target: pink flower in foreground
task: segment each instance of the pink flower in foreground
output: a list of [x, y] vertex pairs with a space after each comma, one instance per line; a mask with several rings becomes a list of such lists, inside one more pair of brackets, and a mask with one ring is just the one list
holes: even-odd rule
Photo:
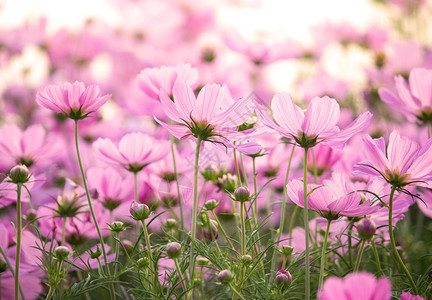
[[368, 112], [363, 113], [353, 122], [341, 131], [337, 125], [340, 115], [339, 105], [336, 100], [326, 96], [321, 98], [317, 97], [311, 100], [309, 107], [305, 112], [294, 103], [290, 95], [285, 93], [275, 94], [272, 100], [271, 109], [273, 113], [273, 117], [277, 123], [275, 123], [267, 112], [265, 108], [261, 107], [260, 112], [264, 124], [278, 132], [283, 136], [294, 139], [301, 147], [310, 148], [321, 142], [337, 149], [342, 149], [348, 139], [367, 128], [372, 114]]
[[101, 158], [110, 163], [119, 164], [129, 171], [134, 172], [138, 172], [151, 163], [162, 159], [169, 151], [169, 141], [160, 142], [146, 134], [135, 132], [124, 135], [117, 146], [108, 138], [100, 138], [93, 144], [94, 148]]
[[400, 75], [395, 77], [395, 84], [397, 92], [397, 96], [389, 90], [385, 88], [381, 88], [379, 91], [380, 98], [386, 103], [397, 109], [405, 114], [409, 120], [419, 122], [423, 125], [430, 124], [432, 121], [432, 70], [429, 70], [421, 68], [416, 68], [411, 71], [409, 77], [409, 83]]
[[386, 277], [382, 277], [377, 280], [372, 274], [365, 272], [358, 272], [356, 273], [352, 273], [343, 278], [331, 277], [326, 280], [325, 281], [321, 290], [318, 294], [319, 299], [324, 300], [390, 300], [392, 295], [391, 288], [391, 282]]
[[400, 187], [414, 183], [426, 183], [432, 180], [432, 139], [429, 139], [423, 147], [406, 137], [401, 136], [398, 131], [394, 131], [390, 134], [388, 146], [386, 152], [384, 138], [372, 139], [369, 135], [365, 135], [363, 139], [365, 146], [365, 153], [368, 160], [360, 163], [355, 167], [354, 173], [364, 175], [382, 176], [387, 182], [394, 186]]
[[159, 100], [160, 94], [160, 90], [162, 89], [172, 96], [172, 92], [174, 84], [178, 79], [187, 82], [191, 86], [196, 86], [198, 78], [198, 70], [190, 66], [190, 64], [185, 64], [181, 63], [174, 67], [168, 66], [163, 66], [159, 68], [147, 68], [142, 71], [137, 77], [137, 82], [140, 89], [149, 97], [156, 100]]
[[401, 296], [401, 300], [426, 300], [422, 297], [417, 295], [412, 295], [411, 293], [407, 292], [402, 292]]
[[210, 141], [220, 143], [227, 145], [227, 137], [235, 135], [242, 135], [237, 130], [237, 126], [242, 124], [249, 119], [252, 110], [247, 105], [248, 99], [234, 101], [232, 100], [226, 87], [215, 84], [208, 84], [204, 86], [196, 97], [191, 87], [186, 82], [178, 80], [175, 84], [173, 89], [174, 103], [169, 97], [166, 92], [161, 90], [161, 103], [164, 110], [169, 118], [181, 125], [168, 125], [159, 121], [171, 134], [178, 138], [185, 138], [190, 137], [199, 138], [203, 141]]
[[67, 82], [59, 86], [47, 86], [36, 94], [36, 101], [42, 106], [58, 113], [65, 113], [68, 117], [76, 120], [83, 119], [91, 113], [95, 111], [108, 101], [111, 95], [102, 96], [98, 86], [94, 85], [86, 86], [81, 82], [69, 83]]
[[[329, 180], [324, 180], [323, 185], [308, 184], [308, 202], [309, 208], [317, 211], [325, 218], [331, 220], [335, 220], [341, 216], [363, 216], [371, 214], [377, 211], [378, 207], [376, 206], [371, 206], [371, 200], [368, 199], [362, 203], [362, 196], [358, 193], [345, 193], [343, 186], [335, 187], [336, 183]], [[304, 207], [303, 188], [303, 182], [296, 179], [291, 181], [287, 185], [287, 193], [291, 201], [301, 207]]]

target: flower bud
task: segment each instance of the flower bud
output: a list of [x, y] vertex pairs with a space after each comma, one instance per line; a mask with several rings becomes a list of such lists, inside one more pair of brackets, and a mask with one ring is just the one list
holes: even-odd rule
[[211, 241], [218, 239], [218, 223], [214, 220], [209, 220], [209, 223], [205, 226], [203, 227], [203, 231], [204, 237]]
[[59, 246], [55, 248], [54, 253], [56, 258], [60, 260], [63, 260], [69, 257], [71, 253], [71, 251], [65, 246]]
[[0, 273], [2, 273], [6, 271], [7, 269], [7, 265], [4, 260], [0, 258]]
[[118, 232], [116, 233], [124, 231], [126, 228], [125, 224], [123, 222], [119, 221], [114, 221], [110, 226], [109, 224], [109, 229], [113, 232]]
[[182, 250], [181, 244], [180, 244], [177, 242], [171, 242], [167, 244], [166, 249], [167, 256], [172, 259], [174, 259], [178, 257], [181, 253], [181, 248]]
[[99, 250], [99, 246], [98, 245], [95, 251], [90, 250], [92, 249], [89, 250], [89, 254], [90, 258], [95, 259], [96, 259], [100, 257], [102, 253], [100, 249]]
[[141, 258], [137, 260], [137, 267], [140, 268], [147, 268], [149, 265], [149, 259], [146, 257], [142, 258]]
[[365, 218], [358, 222], [356, 226], [358, 233], [361, 238], [365, 240], [369, 240], [374, 236], [376, 231], [376, 227], [375, 223], [371, 219]]
[[213, 199], [206, 201], [204, 204], [204, 208], [207, 210], [211, 211], [215, 209], [219, 204], [215, 199]]
[[132, 202], [129, 211], [133, 219], [137, 221], [143, 221], [148, 218], [151, 214], [151, 212], [149, 208], [146, 204], [142, 204], [134, 202]]
[[202, 256], [197, 256], [196, 261], [196, 263], [200, 266], [205, 266], [209, 265], [210, 261], [206, 258]]
[[126, 239], [127, 240], [123, 240], [122, 242], [124, 250], [125, 251], [129, 254], [131, 253], [134, 247], [134, 245], [131, 241]]
[[212, 164], [205, 167], [204, 171], [201, 172], [202, 175], [205, 180], [208, 181], [212, 182], [216, 182], [217, 179], [220, 172], [219, 168], [216, 165]]
[[173, 219], [174, 218], [171, 218], [167, 219], [165, 223], [165, 227], [171, 229], [177, 227], [178, 223], [177, 220]]
[[37, 214], [36, 210], [32, 209], [28, 209], [24, 217], [27, 220], [31, 222], [35, 220], [37, 218]]
[[283, 254], [287, 256], [292, 254], [293, 252], [293, 247], [291, 246], [286, 245], [282, 245], [281, 250], [282, 254]]
[[249, 200], [250, 198], [250, 192], [249, 188], [245, 186], [241, 186], [241, 187], [236, 188], [234, 192], [234, 200], [241, 202], [244, 202]]
[[12, 182], [17, 184], [20, 183], [25, 183], [28, 181], [29, 173], [27, 166], [23, 165], [17, 165], [12, 168], [9, 173], [9, 176]]
[[275, 280], [276, 284], [281, 285], [288, 286], [291, 284], [292, 280], [292, 275], [288, 272], [282, 269], [276, 273]]
[[233, 278], [232, 272], [230, 270], [226, 269], [221, 271], [220, 271], [217, 277], [219, 282], [226, 284], [228, 284]]
[[242, 263], [245, 265], [250, 265], [253, 261], [253, 260], [251, 256], [246, 254], [247, 255], [243, 255], [241, 258]]

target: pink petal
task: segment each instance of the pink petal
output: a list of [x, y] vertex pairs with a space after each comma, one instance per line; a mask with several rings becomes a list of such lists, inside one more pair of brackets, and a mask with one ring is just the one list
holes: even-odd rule
[[428, 70], [423, 68], [416, 68], [411, 71], [409, 77], [409, 85], [413, 96], [420, 100], [422, 107], [427, 107], [432, 108], [432, 70]]
[[311, 102], [306, 112], [303, 124], [302, 125], [302, 131], [308, 136], [314, 137], [319, 135], [320, 133], [328, 131], [334, 131], [334, 128], [339, 120], [340, 114], [339, 106], [336, 100], [332, 98], [326, 96], [321, 98], [315, 97]]

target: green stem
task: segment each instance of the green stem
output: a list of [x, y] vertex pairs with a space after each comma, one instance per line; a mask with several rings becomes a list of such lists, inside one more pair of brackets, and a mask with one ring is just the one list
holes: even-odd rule
[[150, 237], [148, 233], [147, 227], [144, 221], [145, 220], [141, 220], [144, 235], [146, 243], [147, 251], [150, 262], [150, 269], [153, 274], [152, 275], [154, 278], [154, 287], [156, 287], [157, 277], [156, 271], [154, 269], [154, 264], [152, 254], [152, 250], [151, 246]]
[[357, 272], [359, 269], [359, 268], [361, 261], [365, 246], [365, 244], [366, 240], [363, 240], [361, 244], [359, 253], [358, 253], [355, 265], [353, 272]]
[[52, 297], [55, 291], [55, 287], [50, 286], [49, 291], [45, 299], [46, 300], [50, 300]]
[[[0, 252], [4, 259], [8, 267], [11, 272], [13, 277], [15, 277], [15, 273], [11, 263], [9, 259], [0, 244]], [[22, 299], [25, 300], [25, 296], [22, 289], [21, 285], [19, 285], [19, 288], [21, 296]]]
[[308, 148], [304, 148], [304, 175], [303, 182], [304, 180], [304, 188], [303, 192], [304, 200], [304, 215], [305, 237], [305, 299], [308, 300], [310, 299], [310, 267], [309, 244], [309, 224], [308, 207], [308, 203], [307, 199], [308, 195], [307, 188], [307, 166], [308, 152]]
[[233, 150], [235, 166], [237, 178], [238, 180], [239, 186], [242, 186], [242, 178], [240, 176], [239, 166], [238, 164], [236, 151], [235, 149]]
[[194, 242], [196, 238], [196, 232], [198, 208], [198, 173], [199, 155], [202, 138], [198, 136], [197, 140], [196, 151], [195, 155], [194, 176], [193, 204], [192, 219], [192, 239], [190, 253], [190, 265], [189, 272], [191, 285], [194, 279], [195, 259], [195, 255]]
[[350, 266], [352, 266], [354, 265], [352, 253], [352, 230], [354, 225], [354, 221], [353, 220], [349, 222], [348, 229], [348, 251]]
[[[183, 207], [181, 197], [180, 185], [179, 180], [177, 168], [176, 163], [176, 158], [174, 144], [174, 136], [170, 134], [171, 149], [172, 155], [173, 164], [174, 170], [174, 174], [176, 182], [178, 198], [178, 203], [180, 211], [180, 225], [182, 230], [184, 230], [184, 222]], [[170, 122], [172, 122], [171, 119]]]
[[382, 275], [382, 273], [380, 261], [378, 253], [374, 240], [372, 240], [371, 243], [374, 254], [376, 260], [378, 272], [378, 277], [381, 277]]
[[234, 251], [236, 251], [232, 243], [228, 237], [228, 236], [222, 225], [219, 220], [214, 210], [211, 210], [213, 216], [218, 225], [219, 230], [220, 229], [224, 236], [226, 240], [230, 246]]
[[284, 255], [284, 257], [282, 267], [281, 269], [285, 269], [287, 261], [288, 255]]
[[[291, 151], [290, 158], [288, 164], [284, 182], [283, 191], [283, 197], [281, 209], [280, 225], [276, 240], [278, 242], [280, 241], [284, 226], [285, 220], [286, 203], [287, 197], [287, 187], [291, 166], [292, 160], [294, 153], [296, 145], [297, 144], [294, 144]], [[274, 250], [272, 258], [272, 261], [271, 274], [273, 274], [275, 270], [276, 264], [276, 256], [277, 252], [278, 251]]]
[[[135, 202], [138, 203], [139, 203], [138, 185], [137, 179], [138, 173], [139, 172], [133, 172], [134, 176], [134, 188]], [[136, 227], [137, 235], [139, 238], [140, 234], [140, 230], [139, 221], [136, 221]]]
[[242, 167], [243, 175], [243, 181], [246, 186], [248, 186], [248, 181], [246, 169], [245, 169], [243, 161], [243, 157], [242, 153], [239, 153], [240, 163], [241, 169]]
[[316, 161], [314, 149], [312, 147], [311, 151], [312, 153], [313, 167], [314, 183], [317, 184], [318, 184], [318, 170], [316, 165]]
[[394, 193], [397, 187], [393, 186], [392, 186], [390, 194], [389, 205], [389, 231], [390, 239], [393, 251], [393, 253], [397, 261], [402, 268], [406, 276], [407, 276], [415, 295], [419, 295], [417, 288], [411, 275], [409, 271], [403, 262], [397, 250], [393, 231], [393, 223], [392, 225], [393, 217], [393, 203]]
[[228, 284], [230, 288], [236, 296], [243, 300], [245, 300], [245, 299], [235, 288], [230, 282], [229, 284]]
[[[294, 208], [292, 215], [290, 217], [290, 221], [288, 227], [289, 225], [288, 230], [288, 232], [290, 235], [294, 226], [295, 219], [299, 209], [300, 208], [296, 205]], [[292, 237], [290, 240], [289, 238], [289, 245], [291, 246], [292, 241]]]
[[322, 246], [321, 259], [320, 267], [319, 282], [319, 286], [318, 290], [322, 290], [321, 289], [323, 282], [324, 274], [326, 259], [326, 254], [328, 237], [331, 223], [331, 221], [332, 220], [328, 219], [327, 226], [325, 234], [324, 241]]
[[[110, 276], [110, 272], [108, 264], [107, 255], [103, 238], [96, 218], [93, 208], [90, 195], [87, 184], [85, 174], [82, 163], [79, 149], [78, 130], [78, 120], [74, 120], [75, 122], [75, 144], [77, 156], [82, 177], [83, 183], [85, 189], [89, 207], [98, 235], [100, 241], [106, 269], [106, 273], [109, 277]], [[111, 298], [115, 300], [115, 292], [113, 295], [113, 292], [114, 288], [112, 282], [110, 285], [111, 294]]]
[[[256, 157], [252, 157], [253, 171], [253, 176], [254, 192], [255, 196], [257, 193], [257, 181], [256, 164]], [[255, 224], [258, 224], [258, 208], [257, 203], [258, 203], [257, 199], [255, 199], [254, 206], [254, 210]]]
[[67, 218], [65, 217], [63, 218], [62, 231], [62, 244], [66, 243], [65, 242], [66, 225]]
[[186, 292], [187, 290], [186, 281], [184, 279], [182, 271], [179, 265], [178, 260], [177, 258], [174, 258], [175, 267], [176, 267], [178, 273], [183, 289], [185, 297], [185, 299], [188, 299], [188, 296]]
[[242, 201], [240, 204], [240, 209], [241, 227], [241, 233], [242, 237], [241, 244], [241, 254], [244, 255], [246, 254], [246, 231], [245, 227], [244, 208], [244, 204]]
[[16, 207], [17, 213], [16, 239], [16, 255], [15, 276], [15, 300], [19, 300], [19, 285], [20, 287], [19, 280], [20, 261], [21, 247], [21, 240], [22, 222], [21, 195], [22, 183], [17, 183], [17, 203]]
[[119, 262], [119, 258], [120, 242], [120, 233], [118, 232], [116, 232], [115, 250], [115, 263], [113, 273], [114, 276], [116, 276], [117, 270], [117, 266]]

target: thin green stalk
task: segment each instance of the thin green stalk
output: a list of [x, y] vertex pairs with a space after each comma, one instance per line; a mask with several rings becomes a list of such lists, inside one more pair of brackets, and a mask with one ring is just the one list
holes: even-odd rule
[[20, 264], [21, 244], [21, 240], [22, 222], [21, 195], [22, 183], [17, 183], [17, 204], [16, 208], [17, 212], [17, 216], [16, 237], [16, 254], [15, 275], [15, 300], [19, 300], [19, 276]]
[[[178, 197], [178, 203], [180, 211], [180, 225], [182, 230], [184, 230], [184, 221], [183, 208], [181, 196], [180, 186], [177, 168], [176, 162], [176, 158], [174, 146], [174, 136], [170, 134], [171, 149], [172, 155], [173, 164], [174, 170], [174, 174], [176, 182], [177, 191]], [[170, 122], [171, 123], [172, 123], [171, 119]]]
[[220, 229], [224, 236], [226, 240], [230, 246], [234, 251], [236, 251], [232, 243], [228, 237], [228, 236], [222, 225], [219, 220], [214, 210], [211, 210], [213, 216], [218, 225], [219, 230]]
[[[109, 277], [110, 276], [110, 272], [108, 264], [107, 255], [103, 238], [96, 218], [93, 208], [90, 195], [87, 184], [85, 174], [82, 163], [79, 149], [78, 130], [78, 120], [74, 120], [75, 122], [75, 144], [77, 156], [82, 177], [83, 183], [85, 189], [89, 207], [98, 235], [100, 241], [106, 269], [106, 273]], [[115, 296], [113, 284], [111, 282], [110, 287], [111, 298], [115, 300]]]
[[62, 244], [64, 244], [66, 240], [65, 241], [66, 225], [67, 218], [65, 217], [63, 217], [62, 232]]
[[[254, 190], [255, 196], [257, 193], [257, 181], [256, 164], [256, 157], [252, 157], [253, 173], [253, 178]], [[255, 199], [254, 206], [254, 210], [255, 224], [258, 224], [258, 208], [257, 203], [258, 203], [257, 199]]]
[[378, 272], [378, 277], [381, 277], [382, 275], [382, 273], [380, 261], [378, 253], [374, 240], [372, 240], [371, 243], [374, 254], [376, 260]]
[[389, 231], [390, 239], [393, 251], [393, 253], [397, 261], [402, 268], [406, 276], [407, 276], [415, 295], [419, 295], [417, 288], [411, 275], [409, 271], [403, 262], [397, 250], [393, 231], [393, 203], [394, 193], [397, 187], [393, 186], [392, 186], [390, 194], [389, 205]]
[[55, 291], [55, 287], [50, 286], [49, 291], [45, 299], [46, 300], [50, 300], [52, 297]]
[[[135, 202], [138, 203], [139, 203], [138, 185], [137, 179], [138, 173], [139, 172], [134, 172], [134, 188]], [[136, 226], [137, 236], [139, 237], [141, 232], [140, 231], [139, 221], [136, 221]]]
[[230, 288], [236, 296], [243, 300], [245, 300], [245, 299], [235, 288], [230, 282], [229, 284], [228, 284]]
[[[283, 197], [281, 209], [281, 214], [279, 230], [277, 236], [276, 241], [278, 242], [280, 241], [284, 226], [285, 222], [285, 212], [286, 208], [287, 192], [287, 187], [291, 166], [292, 160], [294, 153], [296, 145], [297, 144], [294, 144], [291, 151], [290, 157], [287, 168], [283, 189]], [[273, 274], [275, 270], [276, 264], [276, 255], [277, 251], [276, 250], [273, 252], [272, 261], [271, 274]]]
[[[4, 259], [8, 267], [11, 272], [13, 277], [15, 277], [15, 273], [11, 263], [9, 259], [0, 244], [0, 252]], [[22, 299], [25, 300], [25, 296], [22, 289], [21, 285], [19, 283], [19, 288], [21, 296]]]
[[282, 267], [281, 269], [285, 269], [287, 261], [288, 255], [284, 255], [284, 257]]
[[312, 153], [313, 167], [314, 183], [317, 184], [318, 184], [318, 170], [316, 164], [316, 159], [314, 150], [312, 147], [311, 151]]
[[[294, 226], [295, 219], [298, 212], [299, 208], [296, 204], [294, 208], [294, 209], [290, 217], [290, 221], [288, 226], [288, 232], [290, 235]], [[289, 244], [291, 247], [292, 240], [293, 239], [289, 239]]]
[[352, 230], [354, 225], [354, 221], [352, 220], [351, 220], [348, 226], [348, 252], [350, 265], [352, 266], [354, 265], [352, 253]]
[[182, 271], [179, 265], [178, 260], [177, 258], [174, 258], [175, 268], [176, 266], [177, 272], [178, 273], [183, 289], [183, 290], [185, 293], [185, 299], [188, 299], [188, 296], [186, 292], [187, 290], [186, 281], [184, 279]]
[[244, 213], [244, 204], [242, 201], [240, 204], [240, 209], [241, 227], [241, 233], [242, 237], [241, 242], [241, 254], [244, 255], [246, 254], [246, 231]]
[[431, 137], [431, 133], [432, 129], [431, 131], [432, 122], [428, 122], [427, 125], [427, 127], [428, 139], [432, 138]]
[[235, 149], [233, 150], [235, 166], [237, 178], [238, 180], [239, 186], [242, 186], [242, 178], [240, 176], [239, 166], [238, 164], [236, 151]]
[[320, 268], [319, 281], [319, 286], [318, 290], [322, 290], [321, 289], [323, 282], [324, 274], [326, 259], [326, 254], [328, 237], [331, 223], [331, 220], [329, 219], [328, 218], [327, 225], [324, 240], [322, 247], [321, 258]]
[[152, 275], [156, 276], [155, 271], [153, 267], [154, 266], [153, 261], [151, 244], [150, 239], [148, 232], [147, 227], [143, 219], [141, 222], [142, 224], [144, 235], [146, 243], [148, 256], [150, 261], [151, 269], [154, 274]]
[[120, 232], [116, 232], [115, 251], [115, 263], [113, 273], [114, 276], [116, 276], [117, 271], [117, 267], [119, 259], [120, 243]]
[[308, 300], [310, 299], [310, 267], [309, 244], [309, 224], [308, 207], [308, 203], [307, 199], [308, 195], [307, 188], [307, 166], [308, 152], [308, 148], [304, 148], [304, 180], [303, 178], [304, 184], [304, 188], [303, 192], [304, 198], [304, 213], [305, 239], [305, 299]]
[[357, 272], [359, 269], [359, 268], [361, 261], [365, 246], [365, 244], [366, 240], [362, 240], [362, 242], [361, 244], [359, 253], [358, 253], [355, 265], [353, 272]]
[[243, 181], [246, 186], [248, 186], [248, 181], [246, 169], [245, 169], [243, 161], [243, 156], [241, 152], [239, 155], [240, 161], [240, 165], [242, 169], [243, 173]]
[[192, 283], [194, 279], [195, 259], [195, 255], [194, 242], [196, 238], [196, 232], [198, 208], [198, 173], [199, 155], [202, 138], [200, 137], [197, 138], [197, 143], [195, 156], [194, 175], [194, 187], [193, 194], [194, 198], [193, 202], [192, 221], [192, 238], [190, 254], [190, 267], [189, 271], [190, 275], [190, 282]]

